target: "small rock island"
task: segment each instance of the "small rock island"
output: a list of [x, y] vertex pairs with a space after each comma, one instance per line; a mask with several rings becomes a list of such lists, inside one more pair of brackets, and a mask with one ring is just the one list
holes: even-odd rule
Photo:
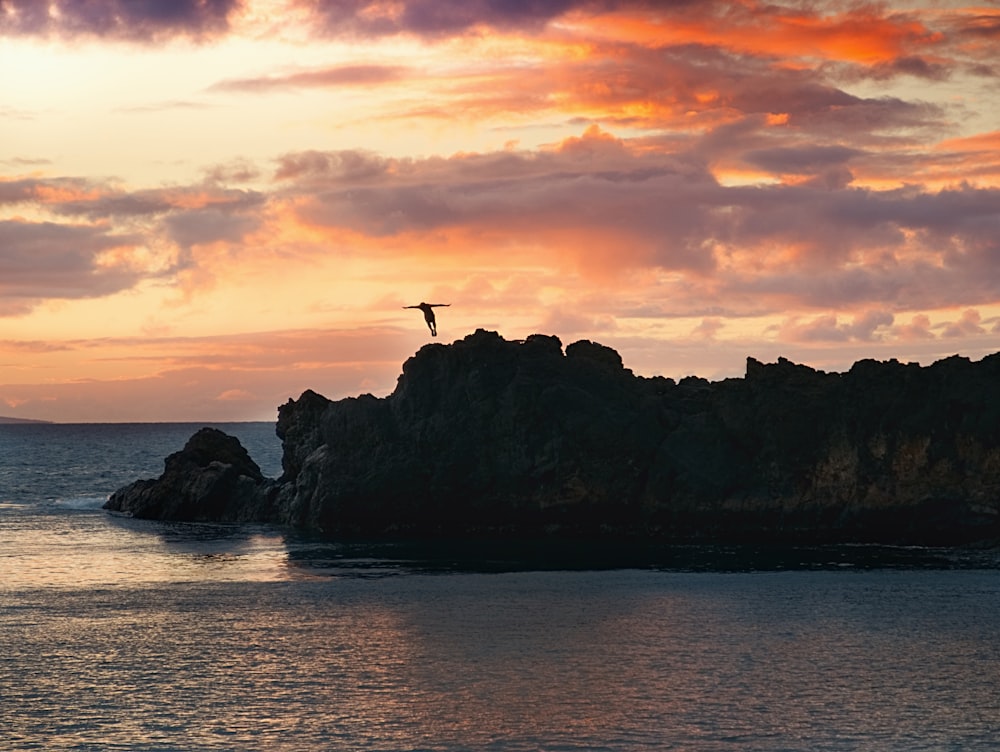
[[609, 536], [695, 543], [870, 543], [941, 545], [1000, 540], [1000, 353], [975, 362], [957, 355], [926, 366], [863, 359], [845, 373], [827, 373], [781, 359], [769, 365], [748, 357], [745, 377], [717, 381], [636, 377], [613, 349], [585, 340], [564, 347], [555, 336], [533, 335], [522, 341], [507, 341], [495, 332], [481, 330], [449, 345], [428, 344], [406, 361], [394, 392], [383, 399], [368, 395], [332, 401], [310, 390], [279, 407], [276, 431], [283, 444], [282, 477], [266, 478], [236, 439], [210, 427], [199, 430], [182, 450], [169, 456], [159, 479], [137, 481], [115, 492], [104, 507], [141, 518], [274, 523], [343, 536]]

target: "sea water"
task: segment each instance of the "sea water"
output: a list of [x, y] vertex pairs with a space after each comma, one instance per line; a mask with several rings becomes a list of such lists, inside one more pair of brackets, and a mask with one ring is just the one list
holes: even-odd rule
[[[523, 542], [517, 546], [463, 541], [427, 544], [343, 542], [262, 526], [199, 525], [131, 520], [99, 509], [109, 493], [134, 479], [159, 475], [165, 455], [180, 448], [199, 425], [0, 425], [0, 750], [1000, 750], [1000, 569], [992, 552], [856, 547], [816, 549], [615, 549], [596, 543]], [[271, 424], [219, 425], [240, 438], [268, 476], [280, 474], [280, 449]]]

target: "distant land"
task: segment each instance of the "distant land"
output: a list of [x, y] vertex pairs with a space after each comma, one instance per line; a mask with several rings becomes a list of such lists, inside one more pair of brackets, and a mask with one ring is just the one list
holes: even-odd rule
[[558, 338], [539, 334], [514, 342], [480, 329], [452, 345], [428, 344], [404, 364], [395, 392], [384, 399], [368, 395], [332, 401], [310, 390], [279, 408], [276, 431], [283, 444], [282, 477], [267, 479], [235, 438], [208, 427], [195, 434], [184, 449], [168, 457], [160, 479], [138, 481], [112, 494], [106, 508], [146, 518], [270, 522], [351, 537], [511, 536], [524, 535], [656, 539], [678, 543], [860, 543], [943, 545], [1000, 539], [1000, 353], [975, 363], [956, 355], [928, 366], [861, 360], [844, 374], [826, 373], [782, 359], [768, 365], [748, 357], [746, 376], [713, 383], [693, 376], [681, 380], [635, 377], [613, 349], [585, 340], [563, 347]]
[[48, 424], [52, 421], [28, 419], [4, 416], [0, 416], [0, 424]]

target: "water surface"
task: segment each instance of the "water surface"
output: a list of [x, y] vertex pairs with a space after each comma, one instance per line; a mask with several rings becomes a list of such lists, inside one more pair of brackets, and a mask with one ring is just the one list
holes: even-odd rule
[[[0, 750], [498, 750], [995, 750], [1000, 748], [1000, 572], [993, 552], [852, 547], [771, 549], [615, 547], [528, 540], [513, 546], [479, 541], [346, 543], [266, 527], [161, 523], [110, 516], [98, 507], [122, 483], [160, 473], [164, 454], [177, 450], [198, 426], [103, 427], [0, 432]], [[273, 476], [279, 463], [271, 425], [244, 425], [244, 431]]]

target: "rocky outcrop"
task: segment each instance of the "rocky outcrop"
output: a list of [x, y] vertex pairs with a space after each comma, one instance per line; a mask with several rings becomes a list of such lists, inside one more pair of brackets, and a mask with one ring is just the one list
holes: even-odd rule
[[283, 498], [288, 500], [281, 513], [293, 524], [357, 534], [420, 531], [459, 532], [616, 526], [633, 514], [661, 432], [655, 395], [635, 388], [637, 382], [613, 350], [591, 343], [572, 344], [564, 355], [558, 339], [536, 335], [521, 343], [507, 342], [495, 334], [481, 331], [449, 346], [428, 345], [406, 363], [394, 394], [384, 400], [368, 396], [331, 402], [310, 393], [280, 408], [277, 430], [286, 445]]
[[[428, 344], [406, 362], [394, 393], [384, 399], [366, 395], [332, 402], [310, 390], [279, 408], [277, 432], [284, 445], [283, 476], [272, 482], [216, 456], [209, 462], [175, 459], [159, 482], [142, 481], [114, 495], [141, 500], [118, 506], [140, 516], [272, 520], [340, 535], [534, 534], [639, 536], [682, 541], [746, 541], [948, 543], [1000, 537], [1000, 354], [975, 363], [956, 356], [929, 366], [861, 360], [847, 374], [825, 373], [781, 359], [773, 365], [748, 359], [746, 378], [717, 381], [636, 377], [614, 350], [585, 340], [563, 348], [558, 338], [539, 335], [514, 343], [483, 329], [451, 345]], [[209, 481], [224, 471], [216, 465], [232, 465], [235, 479]], [[202, 502], [195, 499], [201, 488], [210, 489]], [[154, 490], [169, 480], [170, 492]]]
[[166, 457], [164, 473], [156, 480], [138, 480], [112, 494], [104, 508], [142, 518], [201, 521], [264, 521], [270, 519], [277, 488], [275, 481], [266, 479], [237, 439], [213, 428], [202, 428], [189, 439], [183, 449]]

